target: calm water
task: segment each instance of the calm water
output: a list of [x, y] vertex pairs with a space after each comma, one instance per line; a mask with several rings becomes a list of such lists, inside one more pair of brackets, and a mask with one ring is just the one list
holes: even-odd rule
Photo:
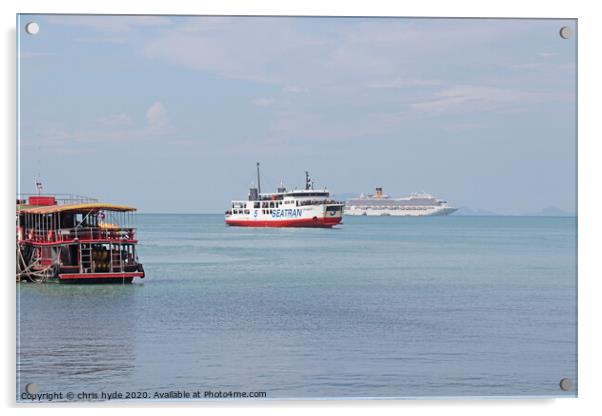
[[[262, 229], [225, 227], [222, 215], [139, 215], [140, 256], [148, 276], [132, 285], [18, 285], [20, 313], [17, 388], [20, 393], [26, 383], [37, 382], [41, 392], [101, 392], [126, 391], [167, 392], [175, 389], [225, 391], [266, 391], [268, 398], [544, 395], [549, 396], [576, 395], [576, 220], [572, 218], [486, 217], [379, 218], [347, 217], [339, 229]], [[563, 376], [573, 379], [573, 392], [562, 392], [557, 385]]]

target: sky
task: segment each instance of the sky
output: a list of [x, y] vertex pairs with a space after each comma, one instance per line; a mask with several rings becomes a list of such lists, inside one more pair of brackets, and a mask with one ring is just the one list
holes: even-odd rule
[[[19, 128], [19, 175], [21, 192], [35, 192], [35, 177], [40, 175], [45, 192], [89, 195], [105, 202], [130, 204], [144, 212], [205, 213], [225, 211], [233, 199], [244, 199], [255, 176], [256, 161], [262, 164], [262, 192], [273, 190], [281, 183], [290, 188], [304, 186], [304, 171], [308, 169], [317, 187], [327, 186], [333, 195], [372, 193], [378, 185], [393, 197], [424, 191], [449, 201], [452, 206], [488, 210], [507, 215], [532, 213], [551, 206], [574, 214], [576, 195], [576, 24], [575, 20], [366, 18], [20, 15], [18, 24]], [[34, 20], [41, 27], [37, 35], [25, 34], [24, 26]], [[574, 33], [570, 39], [560, 38], [559, 29], [568, 25]]]

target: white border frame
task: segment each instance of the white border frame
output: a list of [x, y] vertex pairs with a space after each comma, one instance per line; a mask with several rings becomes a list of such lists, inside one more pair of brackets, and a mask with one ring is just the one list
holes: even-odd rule
[[[579, 219], [578, 236], [579, 258], [579, 399], [530, 399], [381, 401], [329, 401], [219, 402], [182, 404], [156, 403], [128, 405], [126, 409], [111, 409], [111, 413], [124, 414], [132, 411], [131, 407], [143, 407], [145, 413], [163, 415], [168, 407], [178, 407], [178, 413], [197, 414], [200, 407], [215, 413], [247, 412], [251, 414], [279, 414], [285, 409], [295, 414], [304, 414], [310, 411], [325, 414], [339, 409], [351, 414], [374, 412], [397, 415], [401, 412], [445, 412], [480, 415], [484, 413], [496, 415], [517, 411], [549, 415], [573, 413], [578, 414], [593, 413], [596, 407], [600, 407], [598, 373], [600, 361], [596, 354], [601, 348], [598, 317], [602, 316], [598, 299], [601, 287], [597, 257], [601, 241], [600, 213], [596, 212], [600, 201], [600, 187], [596, 178], [601, 178], [599, 112], [601, 60], [599, 50], [602, 28], [601, 17], [592, 6], [568, 1], [548, 1], [537, 4], [514, 0], [492, 3], [465, 0], [412, 2], [393, 4], [382, 1], [332, 0], [327, 2], [314, 0], [284, 2], [263, 0], [254, 1], [234, 0], [228, 2], [213, 0], [197, 4], [184, 0], [131, 0], [127, 2], [116, 0], [93, 1], [55, 0], [51, 3], [39, 0], [6, 0], [0, 4], [3, 33], [2, 78], [4, 98], [1, 102], [4, 131], [1, 170], [3, 186], [0, 223], [0, 253], [4, 270], [4, 334], [2, 348], [5, 369], [1, 382], [2, 401], [5, 407], [27, 407], [29, 411], [61, 414], [81, 412], [82, 404], [66, 405], [15, 405], [15, 285], [11, 278], [14, 267], [14, 203], [16, 171], [16, 108], [15, 29], [16, 13], [193, 14], [385, 16], [481, 17], [546, 17], [579, 19], [579, 78], [578, 159]], [[108, 404], [97, 407], [86, 405], [86, 412], [99, 415]]]

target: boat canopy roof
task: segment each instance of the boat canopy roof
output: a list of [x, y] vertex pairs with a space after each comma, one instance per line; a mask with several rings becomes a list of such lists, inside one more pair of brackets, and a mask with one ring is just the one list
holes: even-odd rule
[[83, 212], [108, 211], [125, 212], [136, 211], [136, 208], [127, 206], [102, 203], [83, 203], [81, 204], [59, 205], [38, 206], [22, 208], [19, 212], [29, 214], [48, 214], [68, 212]]

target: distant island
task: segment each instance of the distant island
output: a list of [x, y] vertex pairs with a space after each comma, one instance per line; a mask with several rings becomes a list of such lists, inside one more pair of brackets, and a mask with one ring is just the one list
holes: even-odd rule
[[576, 216], [576, 213], [572, 212], [565, 211], [556, 207], [547, 207], [537, 212], [527, 213], [523, 215], [532, 216], [553, 216], [572, 217]]
[[[527, 212], [513, 215], [520, 216], [547, 217], [573, 217], [577, 214], [565, 211], [556, 207], [547, 207], [538, 211], [532, 212]], [[451, 215], [460, 216], [503, 216], [509, 214], [502, 214], [487, 210], [483, 209], [475, 209], [468, 207], [464, 206], [459, 208], [457, 212], [456, 212]]]

